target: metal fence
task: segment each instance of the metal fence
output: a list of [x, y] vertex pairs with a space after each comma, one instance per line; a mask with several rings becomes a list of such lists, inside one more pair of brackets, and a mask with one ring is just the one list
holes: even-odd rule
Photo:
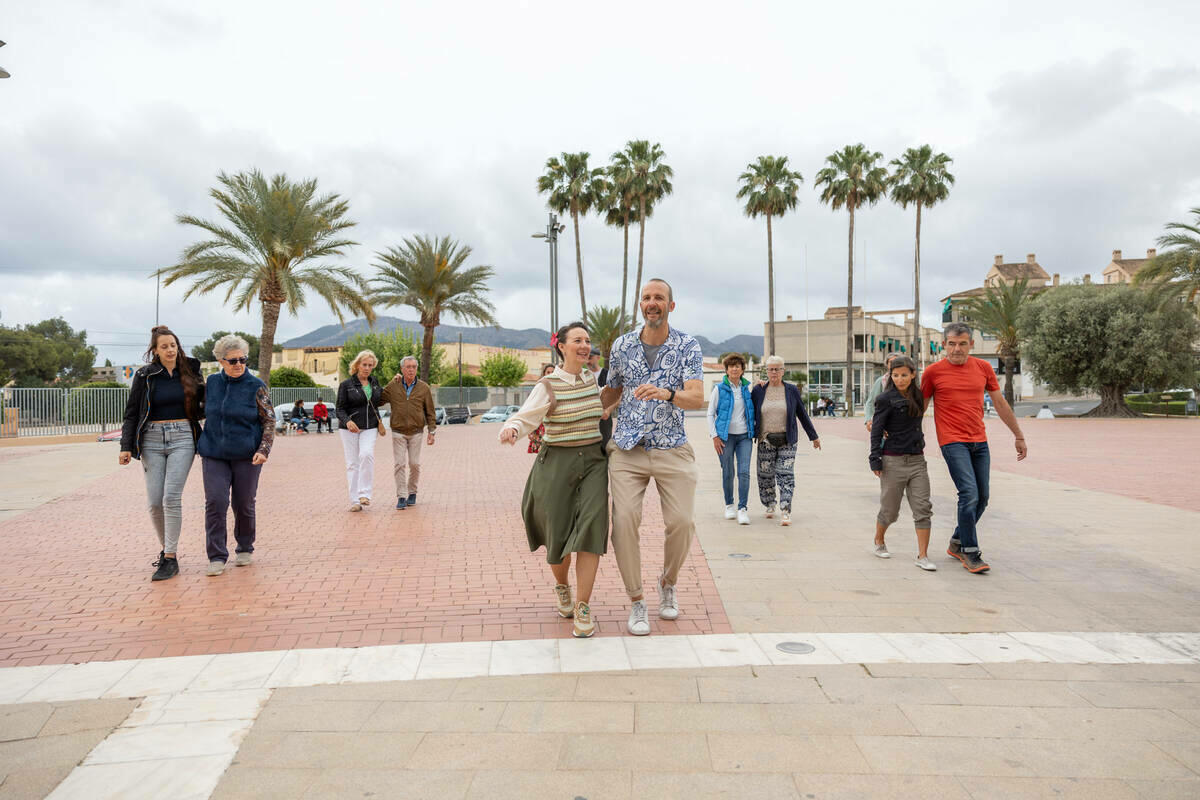
[[129, 394], [128, 388], [97, 388], [75, 389], [41, 388], [8, 388], [0, 391], [0, 438], [39, 436], [68, 435], [86, 433], [98, 433], [120, 428]]
[[297, 399], [307, 402], [314, 402], [319, 399], [332, 407], [335, 403], [338, 389], [327, 387], [270, 387], [269, 392], [272, 406], [277, 406], [283, 404], [293, 404]]

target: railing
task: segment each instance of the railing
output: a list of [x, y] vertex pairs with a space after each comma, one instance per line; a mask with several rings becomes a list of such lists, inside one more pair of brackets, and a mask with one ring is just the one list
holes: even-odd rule
[[335, 403], [338, 389], [327, 387], [270, 387], [269, 392], [272, 406], [294, 403], [297, 399], [307, 402], [314, 402], [319, 399], [332, 407]]
[[0, 437], [4, 438], [98, 433], [119, 428], [122, 423], [129, 393], [127, 388], [97, 388], [75, 389], [41, 388], [7, 388], [0, 391]]

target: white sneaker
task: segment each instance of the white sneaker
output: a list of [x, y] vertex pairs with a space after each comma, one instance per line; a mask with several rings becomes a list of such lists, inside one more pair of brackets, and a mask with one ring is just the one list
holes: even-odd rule
[[887, 559], [891, 558], [891, 555], [885, 543], [876, 545], [875, 544], [874, 551], [875, 556], [883, 559]]
[[637, 636], [642, 636], [650, 634], [650, 626], [648, 620], [648, 615], [646, 605], [644, 599], [633, 602], [627, 624], [627, 629], [630, 634]]
[[781, 526], [790, 526], [791, 522], [790, 511], [781, 511]]
[[226, 566], [226, 562], [218, 560], [211, 560], [206, 571], [206, 576], [218, 576], [222, 574]]
[[679, 615], [679, 611], [676, 594], [676, 587], [665, 585], [660, 578], [659, 585], [660, 600], [659, 617], [668, 620], [673, 620], [677, 619]]
[[750, 525], [750, 517], [746, 508], [737, 509], [737, 523], [740, 525]]
[[247, 566], [252, 563], [252, 553], [248, 552], [240, 552], [236, 554], [235, 562], [235, 566], [240, 567]]
[[927, 557], [920, 557], [915, 560], [915, 565], [926, 571], [937, 571], [937, 566]]
[[735, 519], [736, 513], [736, 507], [731, 504], [725, 506], [725, 519], [730, 520]]
[[773, 503], [768, 505], [765, 512], [765, 517], [769, 519], [773, 518], [777, 511], [777, 505]]

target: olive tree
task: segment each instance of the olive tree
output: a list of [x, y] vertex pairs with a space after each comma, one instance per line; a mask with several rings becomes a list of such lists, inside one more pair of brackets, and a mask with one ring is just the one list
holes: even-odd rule
[[1099, 393], [1102, 402], [1088, 416], [1140, 416], [1123, 401], [1127, 388], [1140, 384], [1160, 389], [1175, 385], [1191, 385], [1195, 375], [1194, 346], [1200, 336], [1200, 321], [1181, 303], [1163, 305], [1153, 293], [1124, 285], [1086, 285], [1069, 285], [1043, 293], [1036, 302], [1025, 304], [1020, 313], [1023, 361], [1051, 391], [1078, 394], [1090, 391]]

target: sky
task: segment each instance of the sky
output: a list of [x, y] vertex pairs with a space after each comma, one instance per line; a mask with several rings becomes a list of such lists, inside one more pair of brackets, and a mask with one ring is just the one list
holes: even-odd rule
[[[1064, 280], [1099, 274], [1116, 248], [1137, 257], [1200, 200], [1200, 6], [1192, 2], [817, 4], [786, 2], [435, 3], [110, 0], [104, 3], [65, 1], [0, 5], [0, 64], [13, 75], [0, 88], [0, 324], [13, 326], [62, 315], [117, 365], [138, 362], [155, 319], [155, 269], [173, 264], [199, 231], [175, 223], [178, 213], [216, 218], [209, 192], [218, 173], [252, 169], [309, 179], [349, 200], [357, 245], [339, 262], [371, 277], [377, 252], [416, 234], [449, 235], [474, 249], [469, 263], [494, 266], [491, 296], [504, 327], [548, 327], [547, 246], [529, 235], [545, 229], [547, 208], [534, 186], [548, 156], [586, 150], [600, 167], [631, 138], [659, 142], [675, 172], [675, 189], [647, 223], [645, 270], [676, 287], [675, 326], [717, 340], [762, 330], [767, 307], [766, 222], [745, 217], [736, 197], [738, 175], [759, 155], [785, 155], [804, 178], [797, 210], [774, 223], [777, 318], [813, 316], [846, 301], [848, 215], [821, 204], [812, 182], [826, 155], [858, 141], [892, 159], [925, 142], [952, 157], [956, 183], [946, 203], [925, 212], [922, 227], [922, 322], [936, 327], [944, 295], [979, 285], [997, 253], [1019, 262], [1029, 253]], [[872, 309], [911, 308], [915, 212], [883, 201], [858, 213], [854, 303]], [[182, 300], [186, 284], [161, 289], [158, 314], [191, 347], [217, 329], [260, 331], [260, 315], [229, 311], [221, 293]], [[620, 303], [622, 233], [592, 216], [579, 222], [588, 305]], [[579, 316], [573, 233], [569, 218], [560, 242], [560, 318]], [[295, 316], [281, 316], [277, 341], [337, 320], [315, 297]], [[415, 320], [409, 309], [381, 312]]]

